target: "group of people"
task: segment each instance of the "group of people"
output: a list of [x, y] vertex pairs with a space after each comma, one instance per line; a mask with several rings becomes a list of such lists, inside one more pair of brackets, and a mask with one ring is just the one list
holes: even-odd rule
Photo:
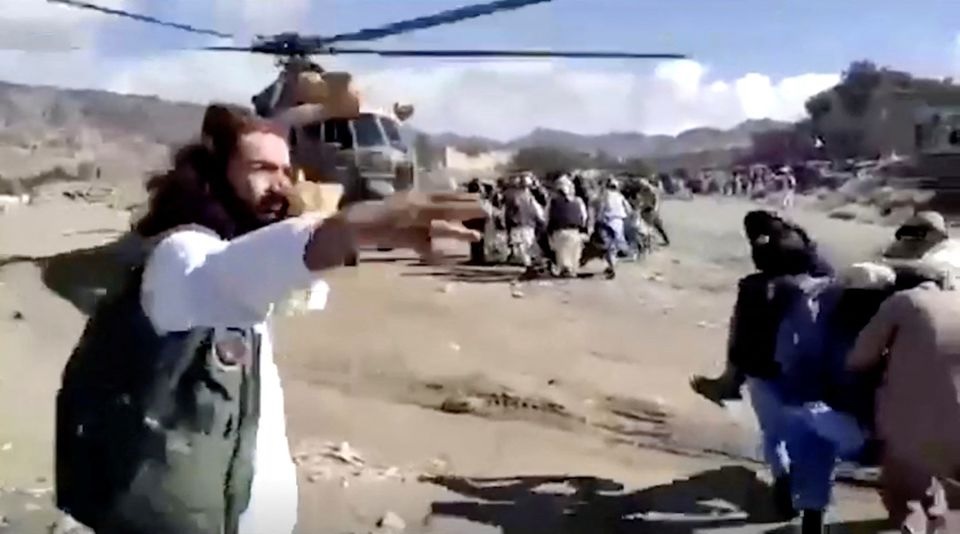
[[715, 193], [725, 196], [747, 197], [764, 196], [771, 194], [779, 194], [781, 208], [788, 209], [794, 205], [795, 195], [798, 187], [798, 183], [794, 170], [786, 165], [775, 170], [765, 165], [753, 165], [748, 167], [738, 167], [728, 171], [724, 170], [720, 172], [706, 171], [701, 172], [696, 190], [703, 193]]
[[882, 497], [890, 518], [904, 533], [960, 532], [960, 524], [948, 512], [948, 500], [960, 498], [960, 295], [952, 283], [960, 263], [960, 247], [948, 235], [944, 218], [935, 212], [920, 212], [898, 230], [894, 242], [877, 262], [859, 263], [836, 271], [820, 254], [814, 242], [802, 228], [771, 212], [754, 210], [745, 216], [744, 225], [756, 271], [740, 280], [729, 332], [727, 368], [719, 378], [693, 377], [694, 390], [716, 403], [741, 398], [741, 388], [747, 386], [763, 437], [764, 456], [774, 477], [773, 498], [784, 520], [801, 513], [803, 534], [824, 533], [824, 514], [830, 502], [833, 473], [839, 460], [882, 465]]
[[[122, 290], [106, 297], [89, 322], [66, 367], [56, 402], [56, 505], [100, 534], [276, 534], [293, 532], [297, 519], [297, 478], [287, 439], [283, 390], [273, 354], [268, 317], [294, 290], [309, 289], [308, 308], [323, 309], [328, 288], [319, 277], [362, 247], [409, 248], [429, 259], [432, 239], [449, 238], [476, 243], [493, 228], [504, 234], [512, 255], [531, 268], [536, 245], [565, 276], [575, 275], [581, 263], [586, 229], [599, 237], [611, 277], [635, 216], [663, 232], [653, 186], [632, 193], [613, 177], [594, 193], [581, 180], [559, 175], [548, 190], [527, 174], [490, 191], [475, 183], [469, 187], [485, 199], [445, 194], [418, 198], [418, 203], [360, 202], [325, 218], [295, 211], [291, 199], [296, 193], [286, 123], [255, 116], [240, 109], [217, 105], [207, 108], [199, 140], [178, 151], [171, 170], [151, 179], [149, 207], [132, 231], [139, 237]], [[923, 212], [899, 230], [885, 262], [857, 264], [835, 273], [803, 229], [772, 212], [749, 213], [743, 221], [757, 271], [741, 280], [731, 324], [728, 369], [719, 379], [694, 378], [693, 388], [716, 402], [739, 397], [746, 384], [763, 432], [766, 457], [775, 476], [774, 495], [785, 518], [802, 512], [804, 533], [822, 532], [837, 460], [878, 458], [883, 468], [883, 498], [892, 519], [908, 529], [939, 528], [947, 521], [945, 499], [960, 488], [960, 294], [952, 289], [953, 272], [960, 258], [941, 216]], [[288, 120], [318, 120], [308, 109]]]
[[658, 232], [665, 246], [670, 243], [659, 212], [660, 196], [657, 187], [644, 178], [621, 179], [613, 176], [607, 177], [598, 189], [581, 176], [556, 175], [546, 184], [531, 173], [521, 173], [494, 184], [485, 184], [476, 178], [466, 185], [467, 191], [481, 195], [487, 210], [487, 217], [467, 222], [468, 227], [483, 233], [483, 239], [472, 246], [470, 263], [480, 265], [504, 262], [512, 262], [523, 266], [527, 277], [537, 276], [545, 270], [558, 277], [576, 277], [580, 269], [592, 259], [602, 257], [606, 263], [605, 276], [611, 279], [615, 277], [618, 258], [637, 257], [653, 248], [653, 231]]

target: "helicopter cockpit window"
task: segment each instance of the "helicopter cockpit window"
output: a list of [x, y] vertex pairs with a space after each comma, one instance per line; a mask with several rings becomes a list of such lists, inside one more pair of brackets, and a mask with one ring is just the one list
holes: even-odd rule
[[350, 129], [348, 120], [343, 119], [329, 119], [324, 124], [324, 142], [329, 143], [335, 143], [339, 144], [341, 149], [352, 149], [354, 145], [353, 135]]
[[316, 142], [322, 141], [323, 128], [324, 124], [323, 122], [316, 122], [308, 124], [302, 127], [302, 131], [305, 138], [311, 141]]
[[357, 146], [362, 147], [374, 147], [383, 146], [387, 144], [375, 116], [371, 114], [361, 114], [360, 117], [353, 121], [356, 138]]
[[403, 142], [399, 128], [396, 122], [387, 117], [380, 117], [380, 121], [384, 131], [391, 145], [402, 150], [406, 150], [406, 146]]

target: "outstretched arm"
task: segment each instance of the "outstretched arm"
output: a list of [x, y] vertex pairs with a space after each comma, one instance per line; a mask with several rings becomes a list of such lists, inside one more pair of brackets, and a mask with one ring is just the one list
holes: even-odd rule
[[[143, 274], [142, 299], [144, 311], [159, 331], [184, 331], [196, 327], [245, 327], [261, 322], [266, 318], [272, 305], [290, 294], [293, 290], [314, 285], [317, 292], [326, 293], [326, 287], [317, 283], [320, 277], [308, 267], [304, 259], [308, 244], [316, 233], [313, 221], [298, 218], [271, 225], [230, 241], [223, 240], [211, 231], [197, 227], [175, 231], [160, 242], [150, 255]], [[332, 241], [331, 235], [316, 240]], [[332, 254], [326, 263], [333, 264]]]

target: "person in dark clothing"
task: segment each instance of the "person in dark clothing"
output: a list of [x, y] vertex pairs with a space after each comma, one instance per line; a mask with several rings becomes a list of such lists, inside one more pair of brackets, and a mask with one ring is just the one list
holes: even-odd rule
[[[470, 243], [470, 257], [467, 264], [474, 265], [486, 265], [485, 248], [485, 241], [482, 237], [480, 240]], [[463, 222], [465, 227], [483, 234], [485, 230], [488, 218], [485, 217]], [[475, 178], [467, 184], [466, 189], [468, 193], [472, 193], [480, 195], [486, 200], [488, 198], [484, 194], [484, 189], [479, 179]]]
[[549, 237], [549, 243], [553, 256], [551, 262], [556, 268], [556, 274], [562, 277], [576, 277], [583, 248], [583, 235], [586, 231], [587, 221], [587, 210], [583, 200], [575, 196], [575, 188], [571, 180], [565, 175], [556, 180], [556, 187], [557, 191], [549, 206], [547, 221], [547, 233]]
[[758, 271], [738, 281], [738, 293], [730, 325], [727, 364], [723, 374], [716, 378], [694, 376], [690, 382], [694, 391], [716, 404], [721, 405], [726, 400], [738, 400], [742, 398], [740, 391], [748, 375], [761, 377], [768, 373], [773, 362], [773, 350], [779, 318], [772, 282], [785, 275], [806, 274], [817, 277], [833, 275], [833, 269], [818, 253], [816, 245], [803, 228], [783, 219], [774, 212], [759, 210], [749, 212], [744, 219], [744, 229], [751, 247], [751, 258]]
[[[556, 260], [556, 256], [555, 251], [550, 243], [550, 235], [544, 219], [540, 219], [537, 224], [536, 231], [537, 246], [540, 253], [540, 260], [548, 265], [553, 264]], [[534, 199], [545, 213], [551, 200], [550, 193], [543, 183], [538, 181], [531, 190]]]

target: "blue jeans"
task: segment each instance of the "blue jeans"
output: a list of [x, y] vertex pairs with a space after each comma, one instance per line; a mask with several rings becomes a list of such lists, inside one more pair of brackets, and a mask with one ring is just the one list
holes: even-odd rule
[[766, 380], [750, 377], [746, 380], [750, 395], [750, 399], [760, 427], [764, 459], [770, 468], [773, 476], [778, 478], [789, 473], [790, 461], [786, 448], [786, 438], [784, 434], [782, 417], [784, 406], [774, 384]]
[[865, 437], [854, 417], [848, 414], [838, 412], [819, 402], [796, 405], [785, 404], [775, 383], [754, 378], [747, 379], [751, 400], [762, 434], [764, 457], [774, 477], [778, 477], [789, 474], [791, 478], [791, 491], [795, 508], [802, 510], [824, 510], [830, 504], [834, 470], [838, 460], [852, 456], [863, 447]]
[[803, 404], [802, 406], [786, 406], [781, 418], [789, 456], [791, 460], [791, 481], [795, 508], [807, 510], [823, 510], [830, 504], [834, 471], [838, 460], [850, 458], [862, 448], [865, 442], [865, 436], [855, 418], [849, 414], [835, 411], [821, 402]]

